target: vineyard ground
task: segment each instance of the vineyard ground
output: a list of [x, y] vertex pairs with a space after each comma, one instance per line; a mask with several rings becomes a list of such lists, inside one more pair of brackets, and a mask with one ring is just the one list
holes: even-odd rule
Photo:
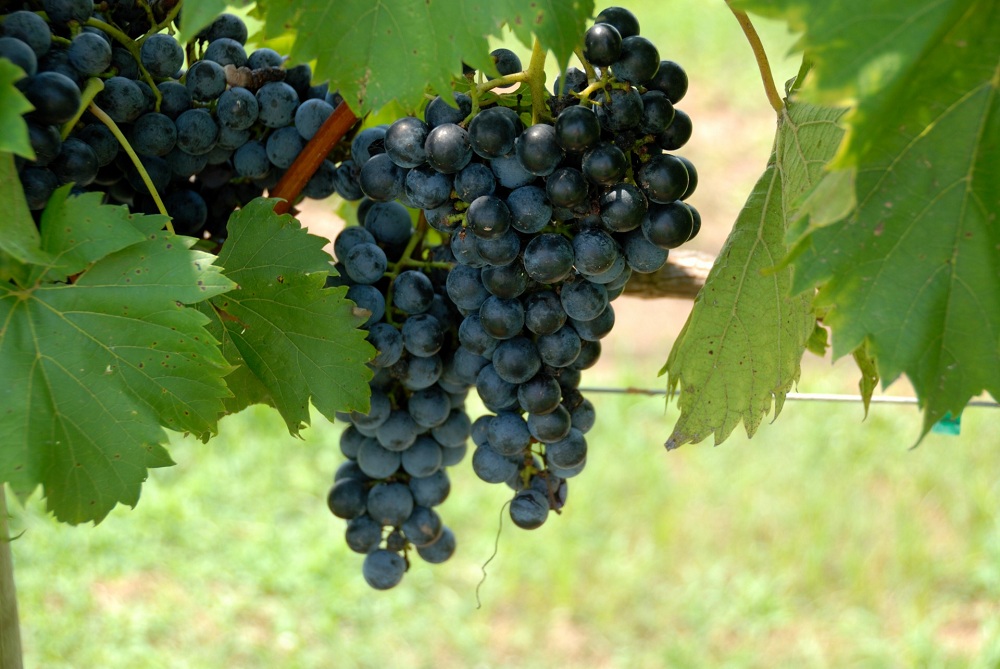
[[[491, 551], [505, 489], [483, 485], [461, 466], [442, 514], [459, 536], [459, 552], [446, 566], [416, 563], [405, 588], [374, 594], [357, 576], [358, 560], [341, 539], [342, 524], [324, 512], [323, 490], [337, 461], [337, 426], [317, 425], [304, 443], [291, 442], [276, 415], [256, 409], [228, 419], [222, 437], [208, 446], [182, 439], [171, 447], [179, 466], [154, 473], [135, 512], [119, 508], [98, 528], [73, 532], [42, 516], [37, 500], [15, 518], [14, 532], [27, 531], [15, 545], [27, 666], [64, 667], [319, 667], [324, 666], [549, 667], [554, 653], [566, 667], [753, 666], [988, 667], [1000, 660], [1000, 534], [994, 511], [1000, 503], [995, 449], [981, 448], [993, 438], [990, 409], [969, 409], [960, 438], [932, 435], [914, 452], [900, 436], [912, 432], [916, 414], [912, 409], [881, 407], [861, 426], [858, 406], [797, 404], [751, 443], [739, 434], [721, 447], [689, 446], [668, 455], [658, 446], [676, 411], [663, 412], [661, 398], [600, 396], [591, 457], [586, 474], [573, 483], [566, 513], [531, 534], [506, 525], [476, 611], [475, 587]], [[634, 371], [595, 374], [594, 383], [639, 384]], [[833, 371], [823, 383], [839, 383]]]

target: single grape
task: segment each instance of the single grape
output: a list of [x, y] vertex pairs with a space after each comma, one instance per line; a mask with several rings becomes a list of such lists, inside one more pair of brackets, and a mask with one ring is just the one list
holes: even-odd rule
[[[542, 335], [537, 338], [536, 343], [542, 362], [549, 367], [557, 368], [566, 367], [573, 363], [579, 355], [581, 350], [581, 341], [579, 336], [571, 325], [566, 325], [551, 333]], [[548, 413], [548, 411], [542, 412], [535, 411], [535, 413]]]
[[453, 99], [455, 106], [451, 105], [441, 97], [437, 97], [428, 104], [425, 110], [425, 121], [431, 129], [444, 124], [457, 124], [463, 121], [471, 111], [471, 98], [465, 94], [453, 93]]
[[177, 131], [174, 121], [164, 114], [152, 112], [143, 115], [138, 118], [132, 127], [130, 142], [136, 153], [159, 156], [165, 156], [174, 148], [177, 138]]
[[433, 301], [434, 293], [434, 288], [429, 278], [421, 272], [416, 270], [407, 270], [400, 273], [393, 282], [392, 291], [393, 306], [410, 315], [423, 313], [429, 309]]
[[417, 547], [427, 546], [435, 542], [441, 537], [444, 528], [440, 516], [430, 508], [417, 505], [404, 523], [401, 528], [408, 541]]
[[678, 149], [685, 145], [689, 140], [692, 134], [693, 128], [690, 117], [683, 111], [675, 108], [675, 112], [673, 120], [669, 127], [655, 138], [657, 145], [664, 150], [669, 151], [673, 151]]
[[[180, 70], [184, 63], [184, 50], [173, 36], [165, 33], [158, 33], [149, 36], [143, 41], [140, 50], [140, 60], [142, 64], [153, 77], [171, 77]], [[111, 56], [109, 47], [109, 61]]]
[[194, 101], [209, 102], [217, 99], [226, 89], [226, 76], [222, 66], [215, 62], [208, 60], [202, 60], [193, 64], [188, 70], [185, 76], [185, 84], [191, 93]]
[[546, 180], [546, 194], [553, 206], [570, 208], [585, 201], [589, 195], [587, 182], [580, 170], [570, 167], [563, 167], [554, 171]]
[[378, 522], [391, 527], [397, 527], [403, 524], [413, 511], [413, 495], [404, 483], [376, 483], [368, 493], [368, 515]]
[[511, 502], [509, 512], [511, 519], [517, 526], [523, 529], [535, 529], [541, 526], [547, 518], [550, 509], [548, 501], [543, 494], [533, 489], [526, 489], [517, 493]]
[[62, 143], [59, 153], [50, 163], [49, 168], [61, 184], [74, 183], [78, 186], [87, 186], [96, 178], [99, 166], [96, 154], [88, 144], [78, 139], [71, 137]]
[[[270, 128], [280, 128], [292, 124], [295, 111], [299, 104], [299, 98], [294, 88], [284, 82], [270, 82], [265, 84], [257, 91], [256, 95], [259, 107], [258, 118], [263, 125]], [[199, 99], [196, 95], [194, 99]]]
[[626, 232], [639, 227], [645, 217], [648, 207], [647, 199], [638, 188], [626, 182], [615, 184], [600, 197], [600, 215], [602, 223], [607, 230], [614, 232]]
[[647, 240], [663, 249], [670, 249], [678, 247], [689, 239], [692, 235], [694, 222], [691, 209], [680, 200], [665, 204], [656, 204], [651, 207], [648, 215], [642, 225], [642, 231]]
[[582, 168], [583, 174], [591, 181], [598, 185], [609, 186], [616, 184], [625, 176], [628, 165], [628, 160], [620, 148], [611, 142], [601, 142], [583, 154]]
[[469, 139], [471, 147], [476, 154], [487, 159], [495, 158], [509, 154], [514, 147], [516, 135], [516, 129], [514, 124], [506, 114], [503, 108], [495, 107], [481, 112], [474, 117], [469, 126]]
[[44, 209], [52, 194], [59, 187], [59, 180], [51, 170], [43, 167], [32, 167], [28, 166], [22, 171], [19, 176], [29, 209], [35, 211]]
[[221, 126], [236, 130], [242, 130], [250, 128], [258, 119], [259, 107], [256, 96], [247, 89], [239, 87], [233, 87], [221, 94], [216, 107], [216, 116]]
[[209, 111], [203, 108], [188, 110], [180, 114], [174, 122], [177, 130], [177, 141], [176, 146], [183, 151], [192, 155], [205, 155], [215, 147], [219, 132], [218, 126]]
[[596, 23], [585, 33], [583, 52], [586, 59], [593, 65], [601, 67], [610, 66], [618, 60], [621, 52], [622, 44], [622, 36], [614, 26], [608, 23]]
[[637, 86], [644, 84], [654, 77], [659, 67], [660, 57], [655, 46], [647, 38], [637, 35], [623, 38], [619, 59], [611, 65], [611, 71], [616, 78], [621, 81], [627, 81]]
[[160, 83], [157, 87], [162, 97], [160, 108], [160, 112], [172, 118], [191, 108], [192, 104], [192, 97], [190, 92], [187, 87], [180, 83], [175, 81], [165, 81]]
[[583, 152], [599, 141], [601, 132], [600, 120], [594, 111], [587, 107], [577, 105], [566, 108], [558, 116], [555, 123], [556, 138], [562, 148], [568, 152]]
[[204, 32], [204, 38], [211, 42], [224, 38], [232, 39], [241, 44], [245, 44], [248, 37], [248, 30], [246, 25], [240, 17], [230, 13], [223, 13], [218, 16], [209, 26]]
[[514, 52], [504, 48], [499, 48], [492, 51], [490, 55], [500, 75], [504, 76], [520, 72], [522, 71], [522, 64], [520, 59]]
[[[61, 125], [74, 117], [81, 102], [81, 93], [75, 82], [68, 77], [57, 72], [46, 71], [37, 74], [28, 79], [24, 91], [25, 96], [34, 107], [32, 118], [41, 123]], [[104, 108], [107, 99], [102, 97], [103, 92], [98, 95], [98, 103]], [[122, 117], [114, 120], [119, 121], [132, 120]], [[117, 78], [113, 78], [106, 81], [106, 86]]]
[[74, 37], [68, 49], [68, 54], [70, 62], [82, 76], [88, 77], [97, 76], [106, 70], [111, 63], [112, 51], [111, 45], [98, 35], [87, 32], [81, 32]]
[[526, 271], [531, 278], [540, 283], [556, 283], [562, 280], [570, 274], [575, 260], [572, 244], [562, 235], [551, 233], [546, 233], [534, 237], [527, 245], [524, 250], [523, 260]]
[[689, 183], [689, 176], [684, 164], [677, 157], [667, 154], [660, 154], [653, 157], [640, 168], [636, 175], [636, 182], [651, 202], [664, 204], [679, 199], [687, 190]]
[[540, 232], [552, 220], [552, 207], [547, 198], [544, 190], [535, 186], [523, 186], [514, 190], [508, 195], [506, 202], [512, 216], [512, 226], [518, 231], [529, 234]]
[[364, 513], [369, 495], [366, 485], [363, 481], [356, 479], [342, 479], [335, 483], [329, 492], [327, 500], [330, 511], [339, 518], [348, 519], [356, 517]]
[[432, 437], [420, 436], [413, 445], [402, 452], [402, 466], [405, 472], [416, 477], [426, 477], [441, 469], [442, 457], [442, 449]]
[[672, 104], [678, 103], [686, 94], [688, 87], [688, 78], [686, 73], [680, 65], [673, 61], [667, 60], [662, 60], [656, 73], [651, 80], [647, 82], [646, 89], [664, 92]]
[[204, 53], [203, 59], [215, 62], [222, 66], [232, 65], [238, 68], [245, 66], [248, 60], [247, 54], [242, 44], [234, 39], [223, 37], [214, 40], [210, 42]]
[[537, 124], [528, 128], [517, 138], [515, 146], [518, 160], [526, 171], [537, 176], [546, 176], [555, 171], [564, 155], [563, 149], [558, 143], [554, 127], [547, 124]]
[[366, 555], [362, 568], [362, 572], [366, 582], [372, 587], [379, 590], [387, 590], [399, 584], [406, 570], [406, 562], [399, 554], [383, 549], [377, 549]]
[[473, 201], [466, 212], [466, 223], [469, 229], [478, 237], [482, 239], [492, 239], [503, 235], [510, 227], [512, 223], [512, 214], [504, 201], [494, 196], [482, 196]]
[[444, 123], [436, 126], [428, 133], [424, 148], [427, 156], [427, 161], [435, 170], [447, 174], [452, 174], [458, 172], [470, 162], [473, 153], [469, 140], [468, 131], [453, 123]]
[[472, 203], [477, 197], [493, 195], [496, 189], [496, 179], [490, 167], [482, 163], [472, 162], [455, 175], [453, 186], [455, 191], [461, 200], [467, 203]]
[[305, 146], [305, 142], [293, 125], [274, 130], [269, 136], [265, 145], [269, 161], [278, 168], [286, 169], [290, 167]]
[[625, 8], [613, 6], [605, 9], [600, 12], [595, 19], [595, 23], [606, 23], [614, 26], [621, 36], [624, 38], [639, 34], [640, 28], [638, 20], [632, 12]]
[[430, 129], [426, 123], [414, 117], [404, 117], [395, 121], [385, 132], [384, 139], [386, 152], [396, 165], [405, 168], [413, 168], [419, 166], [428, 158], [424, 148]]
[[361, 554], [367, 554], [377, 549], [382, 538], [382, 527], [368, 515], [364, 514], [348, 521], [345, 533], [345, 541], [350, 549]]
[[433, 564], [437, 564], [445, 562], [453, 555], [456, 548], [456, 540], [454, 534], [448, 527], [444, 527], [441, 536], [434, 542], [425, 546], [417, 546], [417, 554], [425, 561]]
[[257, 179], [267, 176], [271, 168], [271, 163], [268, 157], [265, 145], [259, 141], [252, 140], [247, 142], [236, 150], [232, 159], [234, 168], [239, 176], [246, 178]]
[[381, 153], [368, 160], [361, 169], [359, 183], [363, 192], [370, 198], [379, 202], [388, 202], [394, 200], [403, 192], [405, 175], [403, 169], [394, 164], [387, 154]]

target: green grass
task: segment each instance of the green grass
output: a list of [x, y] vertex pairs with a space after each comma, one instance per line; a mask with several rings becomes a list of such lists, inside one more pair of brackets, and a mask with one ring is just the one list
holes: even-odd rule
[[[506, 524], [477, 608], [475, 589], [491, 552], [506, 488], [481, 484], [462, 463], [441, 513], [459, 537], [459, 550], [451, 562], [433, 567], [417, 560], [399, 588], [385, 593], [370, 592], [360, 575], [360, 558], [342, 544], [343, 523], [326, 512], [323, 496], [339, 457], [335, 426], [313, 427], [305, 444], [289, 438], [277, 416], [259, 409], [226, 419], [221, 437], [207, 445], [180, 439], [171, 448], [179, 466], [154, 472], [135, 511], [120, 508], [98, 527], [71, 529], [46, 518], [38, 501], [14, 510], [14, 531], [27, 530], [14, 546], [27, 664], [33, 667], [663, 667], [992, 667], [1000, 663], [1000, 497], [995, 409], [968, 410], [960, 437], [931, 436], [916, 450], [909, 450], [917, 419], [915, 409], [880, 407], [861, 425], [857, 406], [789, 404], [777, 423], [764, 426], [752, 443], [739, 434], [721, 446], [693, 445], [668, 454], [660, 446], [674, 416], [658, 398], [600, 395], [588, 467], [571, 485], [568, 508], [534, 533]], [[593, 382], [637, 383], [642, 379], [597, 377]]]

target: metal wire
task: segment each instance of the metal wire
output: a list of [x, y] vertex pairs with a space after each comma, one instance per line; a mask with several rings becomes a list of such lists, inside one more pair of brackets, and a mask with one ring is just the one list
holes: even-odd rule
[[[815, 393], [787, 393], [786, 399], [793, 401], [836, 402], [847, 403], [860, 403], [864, 400], [861, 395]], [[629, 394], [649, 396], [664, 396], [668, 394], [665, 390], [637, 388], [632, 387], [624, 388], [592, 387], [588, 388], [579, 388], [583, 393]], [[870, 397], [870, 404], [918, 405], [918, 399], [914, 397], [902, 397], [881, 395]], [[1000, 403], [987, 400], [971, 400], [966, 405], [970, 407], [1000, 408]], [[678, 390], [670, 394], [675, 397], [680, 394]]]

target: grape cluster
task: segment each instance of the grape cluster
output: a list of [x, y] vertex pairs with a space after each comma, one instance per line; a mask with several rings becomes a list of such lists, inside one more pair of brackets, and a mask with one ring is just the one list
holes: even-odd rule
[[[28, 75], [17, 84], [36, 109], [26, 116], [35, 161], [19, 160], [19, 175], [30, 209], [40, 213], [57, 187], [72, 182], [77, 191], [103, 191], [109, 204], [127, 204], [133, 212], [155, 213], [159, 210], [142, 175], [110, 128], [90, 112], [79, 114], [87, 84], [104, 82], [93, 102], [114, 122], [138, 157], [178, 233], [223, 239], [230, 213], [274, 186], [341, 100], [324, 84], [312, 86], [309, 65], [286, 68], [281, 54], [266, 48], [246, 52], [247, 26], [238, 16], [223, 14], [186, 46], [166, 31], [177, 18], [178, 2], [141, 3], [134, 0], [116, 0], [95, 6], [92, 0], [46, 0], [3, 15], [0, 57], [8, 57]], [[337, 192], [352, 199], [361, 196], [350, 163], [338, 165], [331, 154], [302, 191], [306, 197], [325, 198]], [[31, 10], [41, 3], [46, 17]]]
[[[439, 97], [427, 104], [422, 119], [410, 117], [359, 132], [352, 141], [351, 154], [365, 198], [359, 208], [359, 227], [347, 227], [336, 240], [337, 268], [350, 298], [371, 314], [365, 326], [377, 351], [370, 414], [353, 414], [340, 446], [347, 457], [329, 497], [334, 514], [348, 519], [347, 543], [366, 556], [362, 572], [377, 589], [397, 584], [406, 570], [409, 544], [432, 563], [454, 551], [454, 538], [430, 507], [446, 494], [444, 467], [461, 460], [466, 435], [473, 439], [472, 470], [487, 483], [506, 483], [514, 492], [508, 513], [518, 527], [536, 529], [566, 503], [567, 480], [581, 472], [587, 460], [587, 433], [595, 422], [594, 406], [578, 391], [582, 371], [595, 364], [616, 317], [611, 302], [621, 294], [633, 272], [652, 273], [664, 266], [669, 250], [693, 238], [700, 227], [699, 213], [684, 201], [696, 187], [697, 173], [688, 159], [672, 154], [691, 137], [691, 119], [673, 106], [687, 93], [687, 76], [675, 62], [662, 60], [630, 11], [614, 7], [604, 10], [584, 37], [583, 51], [590, 73], [571, 68], [558, 79], [547, 106], [552, 121], [527, 125], [531, 110], [520, 106], [523, 95], [493, 96], [488, 104], [457, 91], [451, 104]], [[472, 386], [490, 413], [469, 423], [463, 400]], [[521, 70], [515, 55], [500, 49], [492, 55], [501, 75]], [[420, 499], [430, 467], [436, 496]], [[418, 226], [412, 227], [409, 210], [419, 211]]]

